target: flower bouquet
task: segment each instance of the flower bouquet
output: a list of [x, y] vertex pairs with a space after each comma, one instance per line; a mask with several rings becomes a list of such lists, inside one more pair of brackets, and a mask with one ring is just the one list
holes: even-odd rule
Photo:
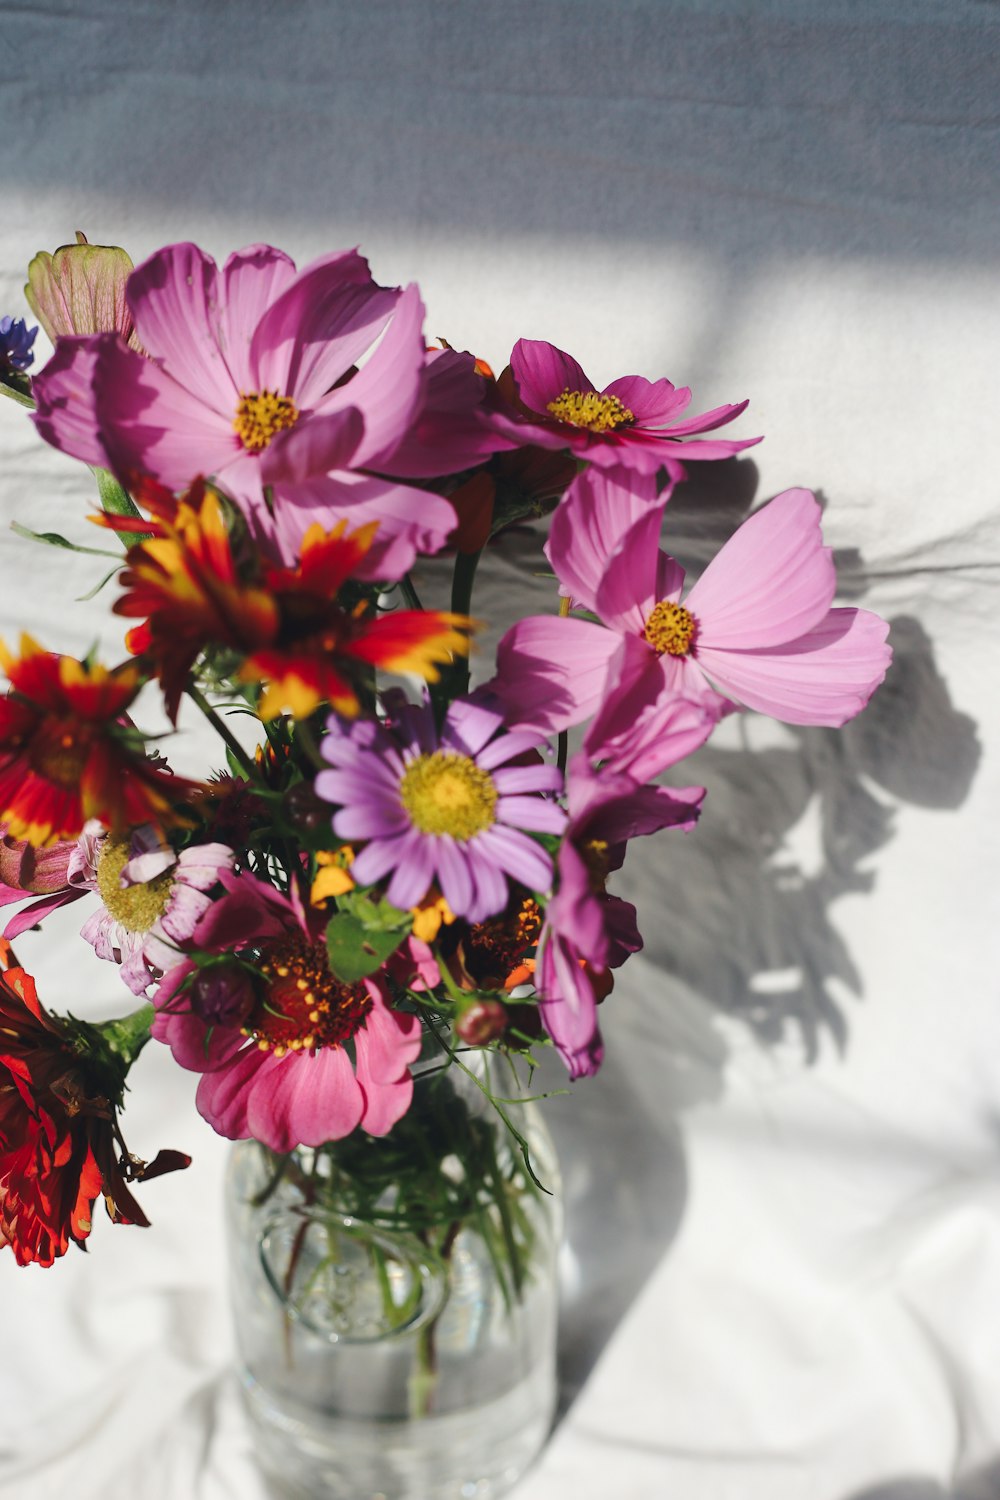
[[[92, 468], [113, 560], [114, 612], [130, 623], [122, 662], [59, 655], [27, 637], [0, 649], [0, 902], [9, 906], [0, 978], [0, 1238], [20, 1263], [46, 1265], [88, 1239], [100, 1197], [114, 1223], [147, 1224], [134, 1187], [189, 1161], [169, 1148], [144, 1161], [125, 1146], [120, 1121], [127, 1076], [149, 1038], [198, 1075], [197, 1110], [234, 1143], [228, 1205], [237, 1332], [264, 1464], [297, 1494], [500, 1495], [542, 1443], [552, 1414], [557, 1167], [530, 1086], [538, 1050], [552, 1046], [573, 1080], [597, 1072], [604, 1052], [597, 1013], [618, 969], [641, 945], [634, 908], [607, 889], [633, 838], [695, 825], [705, 789], [656, 781], [706, 741], [722, 718], [745, 707], [793, 724], [840, 726], [864, 706], [890, 661], [884, 621], [860, 608], [834, 608], [835, 576], [813, 495], [791, 488], [751, 514], [690, 588], [659, 537], [687, 463], [727, 459], [760, 439], [717, 437], [747, 402], [689, 416], [690, 391], [633, 374], [598, 389], [572, 357], [544, 342], [520, 339], [500, 377], [473, 355], [426, 344], [419, 289], [380, 287], [356, 251], [327, 255], [300, 271], [282, 251], [256, 244], [217, 264], [193, 244], [168, 245], [134, 270], [126, 252], [83, 240], [32, 261], [26, 295], [56, 352], [30, 377], [34, 330], [8, 316], [0, 322], [0, 382], [47, 442]], [[87, 913], [80, 936], [118, 970], [135, 1003], [119, 1019], [90, 1025], [44, 1006], [10, 945], [59, 907], [80, 900]], [[476, 563], [498, 536], [547, 516], [551, 611], [507, 622], [493, 662], [469, 684]], [[172, 725], [186, 696], [219, 734], [218, 759], [201, 781], [179, 775], [137, 720], [139, 693], [154, 683]], [[450, 598], [425, 608], [417, 563], [430, 555], [450, 561]]]

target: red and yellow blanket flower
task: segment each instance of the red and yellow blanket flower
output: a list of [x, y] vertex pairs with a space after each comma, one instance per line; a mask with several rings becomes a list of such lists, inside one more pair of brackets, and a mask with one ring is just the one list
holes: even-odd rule
[[194, 787], [145, 754], [135, 728], [124, 718], [144, 679], [135, 663], [111, 668], [46, 651], [28, 635], [22, 633], [19, 656], [14, 656], [0, 640], [0, 664], [10, 681], [10, 691], [0, 699], [0, 822], [9, 836], [40, 846], [75, 837], [91, 817], [115, 831], [148, 822], [160, 828], [182, 821], [176, 803]]
[[115, 612], [144, 622], [129, 633], [129, 647], [149, 658], [163, 688], [167, 710], [173, 719], [190, 672], [202, 650], [223, 647], [244, 657], [234, 674], [242, 681], [263, 683], [258, 712], [267, 720], [286, 710], [299, 719], [307, 717], [325, 701], [346, 717], [359, 713], [358, 679], [368, 666], [437, 680], [438, 666], [467, 651], [471, 622], [465, 616], [443, 611], [407, 610], [378, 613], [366, 597], [349, 609], [342, 601], [342, 590], [362, 572], [378, 528], [375, 522], [349, 532], [343, 520], [327, 531], [317, 522], [306, 531], [296, 568], [262, 564], [259, 578], [242, 578], [217, 492], [199, 483], [179, 502], [168, 502], [148, 491], [141, 497], [157, 511], [157, 520], [140, 523], [154, 534], [130, 548]]

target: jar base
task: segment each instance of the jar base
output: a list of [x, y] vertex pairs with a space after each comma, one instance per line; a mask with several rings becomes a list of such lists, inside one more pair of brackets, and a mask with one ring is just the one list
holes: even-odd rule
[[282, 1500], [497, 1500], [508, 1492], [538, 1455], [549, 1433], [554, 1413], [551, 1372], [542, 1368], [498, 1400], [453, 1414], [410, 1420], [361, 1421], [318, 1412], [313, 1408], [278, 1399], [248, 1372], [243, 1377], [243, 1397], [249, 1415], [258, 1461], [274, 1492]]

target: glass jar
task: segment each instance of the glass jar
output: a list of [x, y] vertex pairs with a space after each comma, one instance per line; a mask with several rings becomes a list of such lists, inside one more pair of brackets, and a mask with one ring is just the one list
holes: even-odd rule
[[282, 1158], [253, 1140], [234, 1145], [227, 1181], [227, 1225], [233, 1306], [245, 1397], [261, 1466], [280, 1494], [306, 1500], [493, 1500], [507, 1491], [544, 1445], [555, 1407], [556, 1261], [562, 1222], [557, 1168], [551, 1138], [534, 1103], [501, 1101], [505, 1121], [480, 1087], [486, 1078], [496, 1095], [512, 1092], [497, 1086], [498, 1063], [477, 1055], [478, 1070], [428, 1066], [416, 1079], [412, 1108], [385, 1138], [355, 1135], [317, 1150], [302, 1148]]

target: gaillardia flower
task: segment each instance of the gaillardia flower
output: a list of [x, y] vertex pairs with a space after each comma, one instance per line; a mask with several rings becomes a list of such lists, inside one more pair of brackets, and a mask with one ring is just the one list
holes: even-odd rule
[[501, 714], [483, 703], [461, 698], [452, 703], [438, 733], [430, 706], [414, 707], [399, 694], [385, 694], [388, 717], [384, 724], [361, 720], [346, 724], [332, 715], [320, 752], [332, 769], [319, 772], [315, 790], [338, 808], [333, 817], [334, 832], [358, 848], [351, 872], [359, 886], [387, 880], [387, 900], [404, 909], [419, 905], [435, 881], [453, 913], [474, 923], [502, 911], [508, 900], [508, 876], [530, 891], [548, 891], [552, 875], [551, 857], [529, 833], [560, 834], [566, 815], [546, 793], [560, 790], [562, 774], [535, 754], [541, 737], [533, 732], [505, 733]]
[[664, 468], [673, 479], [684, 477], [683, 460], [707, 460], [729, 457], [759, 442], [759, 437], [741, 440], [692, 439], [693, 435], [717, 429], [740, 416], [748, 401], [720, 407], [698, 416], [682, 417], [691, 400], [690, 388], [677, 388], [666, 378], [652, 383], [639, 375], [620, 377], [599, 391], [574, 358], [544, 341], [520, 339], [511, 354], [510, 373], [520, 407], [532, 425], [528, 442], [551, 449], [567, 448], [576, 456], [605, 469], [627, 467], [651, 475]]
[[226, 890], [198, 923], [193, 942], [201, 955], [232, 955], [231, 960], [199, 967], [186, 960], [171, 970], [156, 990], [153, 1035], [170, 1046], [179, 1065], [204, 1074], [195, 1096], [198, 1110], [217, 1132], [231, 1139], [255, 1138], [279, 1152], [340, 1139], [358, 1127], [372, 1135], [385, 1135], [410, 1106], [413, 1085], [408, 1066], [419, 1056], [421, 1040], [419, 1017], [391, 1010], [381, 981], [376, 977], [347, 986], [330, 972], [323, 929], [326, 919], [247, 873], [236, 876], [223, 872], [219, 879]]
[[134, 830], [130, 837], [116, 837], [105, 832], [98, 822], [90, 822], [84, 829], [69, 864], [68, 877], [76, 893], [95, 892], [101, 899], [101, 909], [87, 919], [80, 935], [93, 946], [98, 957], [121, 964], [121, 978], [135, 994], [145, 994], [157, 976], [177, 965], [181, 954], [179, 945], [191, 938], [198, 921], [212, 905], [209, 893], [218, 882], [220, 871], [233, 869], [234, 851], [219, 843], [191, 844], [178, 853], [148, 826]]
[[[189, 1158], [177, 1152], [163, 1152], [148, 1166], [127, 1153], [117, 1121], [129, 1059], [104, 1043], [101, 1028], [54, 1018], [39, 1004], [33, 979], [22, 969], [13, 965], [0, 975], [0, 1245], [9, 1244], [19, 1264], [51, 1265], [73, 1242], [83, 1246], [91, 1230], [95, 1200], [102, 1195], [112, 1221], [147, 1226], [148, 1220], [126, 1184], [129, 1180], [154, 1176], [188, 1165]], [[2, 961], [9, 963], [11, 950], [5, 944]]]
[[204, 648], [224, 645], [244, 658], [235, 670], [239, 680], [265, 684], [259, 707], [261, 718], [270, 719], [287, 707], [295, 717], [306, 718], [324, 700], [348, 716], [359, 712], [356, 677], [370, 666], [437, 680], [439, 664], [468, 651], [469, 619], [449, 612], [408, 610], [379, 614], [365, 602], [349, 611], [338, 600], [345, 583], [373, 575], [370, 557], [380, 557], [377, 522], [348, 533], [344, 520], [328, 532], [315, 523], [302, 538], [300, 561], [294, 569], [264, 564], [259, 579], [243, 579], [237, 566], [217, 493], [198, 485], [178, 503], [155, 499], [160, 518], [152, 523], [155, 534], [131, 547], [121, 579], [125, 591], [115, 605], [116, 613], [145, 621], [129, 633], [128, 646], [153, 661], [163, 688], [168, 713], [175, 722], [179, 701], [192, 666]]
[[122, 720], [142, 684], [139, 671], [130, 664], [111, 670], [46, 651], [24, 633], [18, 659], [0, 641], [0, 661], [11, 683], [10, 692], [0, 700], [0, 822], [11, 836], [40, 846], [78, 835], [89, 818], [96, 818], [114, 830], [150, 822], [159, 826], [178, 821], [173, 801], [192, 789], [192, 784], [175, 776], [144, 754], [134, 730]]

